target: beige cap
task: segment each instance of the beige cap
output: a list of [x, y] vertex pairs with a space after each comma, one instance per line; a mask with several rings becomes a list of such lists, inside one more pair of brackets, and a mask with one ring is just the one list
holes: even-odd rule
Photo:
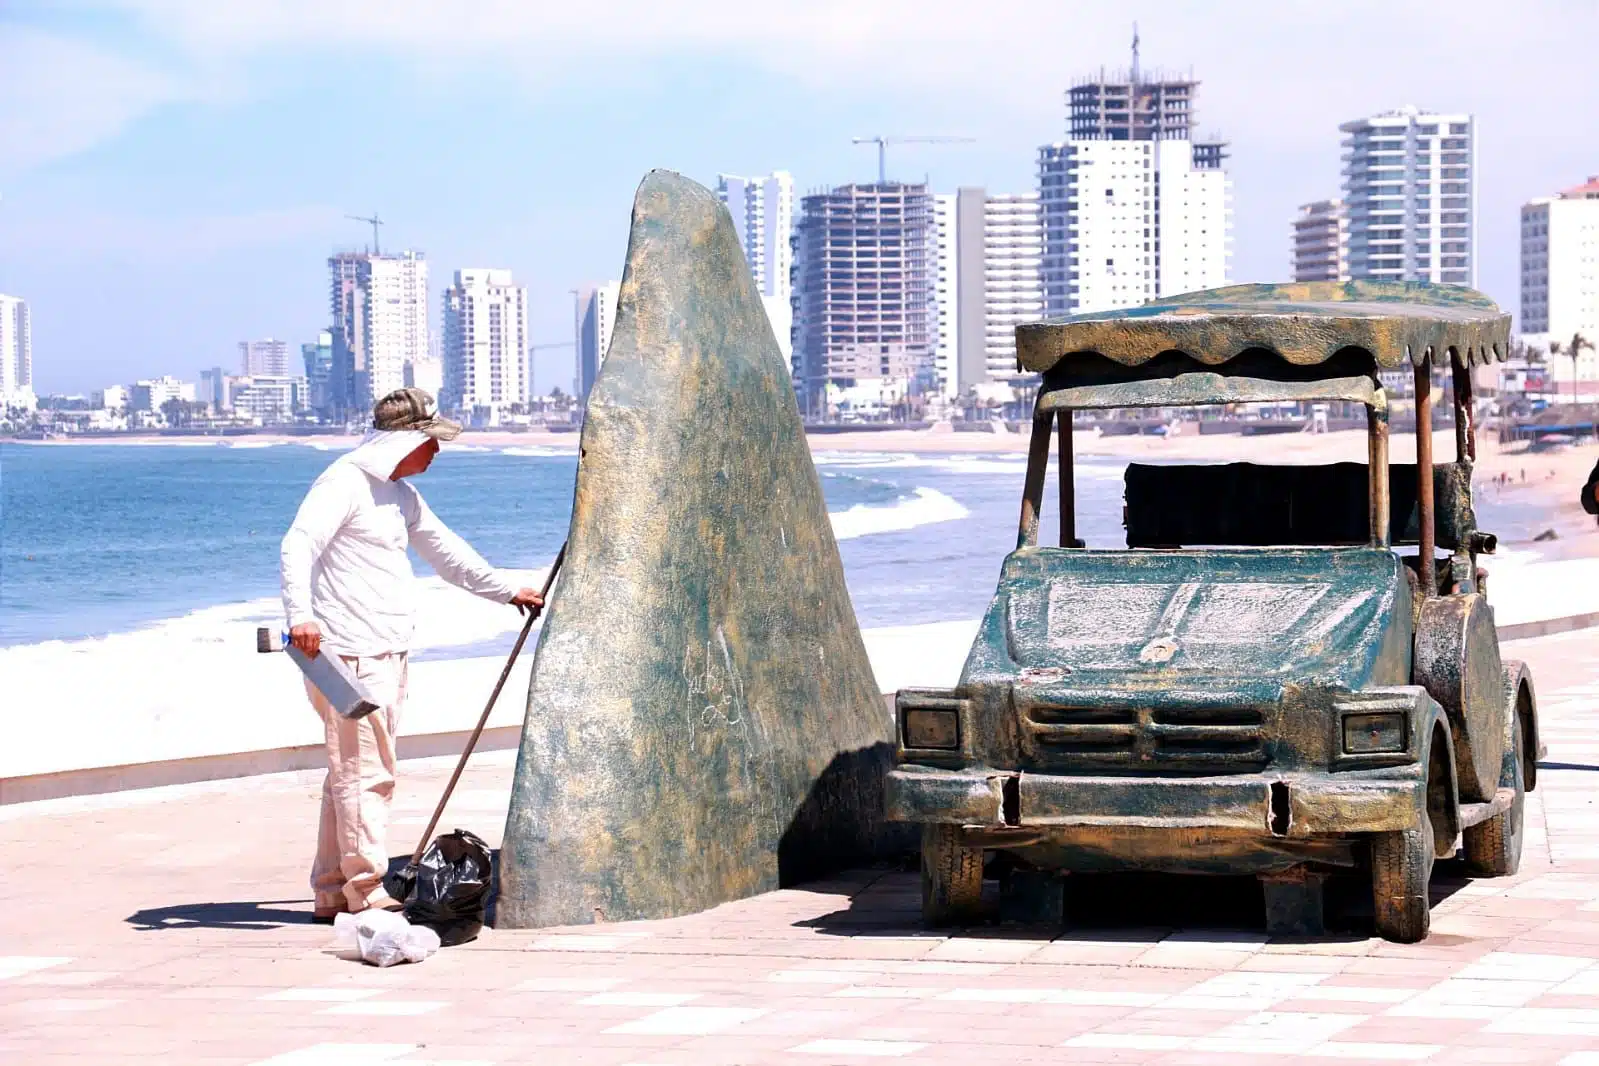
[[373, 428], [382, 431], [412, 430], [421, 432], [442, 441], [454, 440], [462, 431], [461, 424], [439, 416], [432, 396], [421, 388], [409, 387], [395, 390], [382, 398], [374, 406]]

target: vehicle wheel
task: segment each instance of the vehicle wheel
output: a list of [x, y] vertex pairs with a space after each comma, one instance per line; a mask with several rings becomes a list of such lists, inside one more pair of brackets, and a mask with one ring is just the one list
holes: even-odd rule
[[954, 825], [924, 825], [922, 848], [922, 885], [923, 917], [926, 924], [933, 926], [956, 924], [975, 919], [980, 911], [983, 874], [983, 851], [961, 845], [959, 828]]
[[1408, 830], [1378, 834], [1371, 837], [1371, 865], [1376, 933], [1387, 940], [1402, 943], [1415, 943], [1427, 937], [1430, 924], [1429, 885], [1435, 857], [1435, 843], [1431, 820], [1424, 810], [1418, 827]]
[[1511, 693], [1509, 713], [1513, 715], [1513, 766], [1512, 779], [1501, 786], [1514, 788], [1514, 796], [1511, 806], [1505, 811], [1486, 821], [1465, 829], [1463, 835], [1465, 857], [1468, 867], [1473, 873], [1490, 877], [1508, 876], [1517, 873], [1522, 850], [1525, 797], [1524, 771], [1525, 741], [1523, 725], [1515, 693]]

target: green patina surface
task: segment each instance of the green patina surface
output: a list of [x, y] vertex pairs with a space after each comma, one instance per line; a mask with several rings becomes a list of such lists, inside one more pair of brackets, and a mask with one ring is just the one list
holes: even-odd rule
[[1388, 368], [1429, 360], [1442, 364], [1452, 351], [1469, 365], [1506, 358], [1510, 318], [1483, 294], [1463, 287], [1410, 282], [1311, 283], [1239, 285], [1181, 295], [1130, 308], [1023, 325], [1017, 328], [1018, 367], [1035, 373], [1082, 363], [1086, 372], [1103, 359], [1127, 366], [1139, 365], [1168, 352], [1177, 352], [1211, 367], [1253, 350], [1265, 350], [1296, 366], [1322, 363], [1351, 348], [1363, 351], [1373, 365]]
[[884, 842], [882, 777], [892, 758], [892, 728], [863, 646], [785, 361], [771, 332], [727, 211], [711, 192], [677, 175], [657, 171], [638, 190], [614, 338], [588, 402], [566, 563], [539, 641], [501, 862], [499, 925], [517, 927], [665, 917], [703, 909], [859, 859]]
[[[1283, 703], [1285, 687], [1331, 692], [1409, 683], [1410, 594], [1399, 558], [1383, 549], [1223, 549], [1179, 552], [1107, 551], [1031, 548], [1010, 555], [963, 672], [962, 688], [1020, 685], [1027, 693], [1020, 702], [1078, 707], [1196, 708], [1255, 707], [1274, 717]], [[1300, 751], [1324, 765], [1326, 721], [1319, 713], [1312, 721], [1266, 729], [1265, 762]], [[1082, 760], [1068, 753], [1052, 755], [1047, 744], [1029, 746], [1018, 735], [1018, 750], [987, 753], [990, 765], [1079, 766], [1126, 761], [1107, 752]]]

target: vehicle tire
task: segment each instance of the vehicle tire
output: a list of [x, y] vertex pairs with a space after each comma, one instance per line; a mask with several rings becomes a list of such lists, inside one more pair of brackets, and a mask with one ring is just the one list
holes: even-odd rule
[[983, 875], [983, 850], [962, 846], [958, 826], [933, 824], [924, 826], [922, 846], [922, 897], [924, 922], [933, 927], [973, 921], [980, 913]]
[[1464, 830], [1463, 840], [1466, 863], [1472, 873], [1490, 877], [1508, 876], [1517, 873], [1522, 850], [1525, 797], [1524, 767], [1525, 749], [1525, 732], [1519, 706], [1518, 693], [1510, 692], [1508, 711], [1513, 717], [1513, 769], [1510, 780], [1501, 785], [1515, 789], [1512, 804], [1506, 811]]
[[1435, 843], [1431, 820], [1423, 810], [1418, 827], [1402, 831], [1377, 834], [1371, 838], [1371, 865], [1376, 933], [1386, 940], [1402, 943], [1414, 943], [1426, 938], [1430, 925], [1429, 885], [1435, 857]]

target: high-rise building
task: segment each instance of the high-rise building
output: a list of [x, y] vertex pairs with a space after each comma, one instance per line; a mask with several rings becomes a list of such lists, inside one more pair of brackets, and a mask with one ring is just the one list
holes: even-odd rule
[[1542, 345], [1557, 342], [1566, 354], [1549, 360], [1550, 375], [1558, 381], [1580, 380], [1585, 384], [1599, 380], [1599, 358], [1593, 349], [1578, 345], [1576, 366], [1569, 357], [1574, 335], [1599, 348], [1599, 175], [1582, 184], [1547, 198], [1534, 199], [1521, 207], [1521, 331], [1530, 341]]
[[332, 344], [332, 362], [328, 387], [329, 409], [333, 419], [344, 420], [364, 414], [355, 394], [356, 373], [364, 366], [363, 352], [365, 340], [364, 303], [360, 296], [358, 280], [361, 267], [369, 255], [361, 252], [339, 252], [329, 258], [330, 282], [330, 313]]
[[[982, 187], [963, 187], [955, 195], [937, 197], [940, 214], [939, 263], [940, 383], [948, 396], [963, 393], [972, 386], [997, 381], [1017, 381], [1027, 376], [1017, 373], [1015, 362], [1015, 326], [1043, 318], [1043, 294], [1041, 276], [1043, 236], [1037, 194], [990, 194]], [[943, 376], [943, 349], [946, 342], [953, 348], [948, 379]], [[944, 212], [948, 203], [950, 237], [946, 248]], [[946, 312], [946, 291], [953, 296], [954, 310]]]
[[233, 378], [223, 367], [215, 367], [201, 371], [199, 388], [196, 394], [196, 399], [209, 405], [212, 412], [216, 413], [228, 411], [231, 405], [230, 382]]
[[269, 339], [239, 342], [241, 374], [247, 376], [258, 375], [285, 376], [290, 374], [288, 345], [285, 341]]
[[445, 377], [444, 364], [441, 359], [430, 358], [407, 363], [405, 369], [405, 385], [409, 388], [420, 388], [429, 395], [436, 398], [443, 395]]
[[1084, 79], [1068, 91], [1068, 140], [1039, 148], [1039, 199], [1043, 249], [1041, 273], [1045, 313], [1051, 316], [1135, 306], [1154, 298], [1227, 284], [1230, 251], [1231, 205], [1223, 142], [1193, 140], [1197, 80], [1143, 76], [1138, 69], [1136, 55], [1131, 72]]
[[1043, 237], [1037, 193], [1014, 195], [991, 194], [985, 197], [983, 239], [984, 366], [990, 380], [1012, 380], [1023, 376], [1016, 369], [1015, 329], [1019, 324], [1037, 321], [1044, 317], [1041, 274]]
[[982, 187], [961, 187], [956, 195], [956, 297], [958, 304], [956, 327], [956, 394], [963, 394], [974, 386], [988, 382], [987, 343], [988, 334], [986, 289], [987, 193]]
[[1475, 247], [1476, 186], [1474, 118], [1467, 113], [1441, 114], [1421, 111], [1412, 106], [1343, 123], [1343, 199], [1347, 210], [1349, 276], [1357, 280], [1425, 281], [1475, 286], [1477, 274]]
[[395, 255], [344, 252], [330, 257], [330, 307], [333, 333], [332, 404], [339, 418], [363, 417], [379, 397], [404, 386], [406, 363], [426, 358], [428, 350], [427, 263], [422, 253], [408, 251]]
[[27, 303], [19, 297], [0, 294], [0, 406], [31, 406], [34, 399], [30, 312]]
[[791, 357], [792, 236], [794, 221], [794, 192], [792, 175], [784, 171], [775, 171], [768, 175], [749, 177], [725, 174], [718, 176], [718, 196], [728, 208], [773, 330], [785, 358]]
[[307, 406], [319, 416], [326, 418], [332, 414], [333, 335], [330, 330], [319, 331], [317, 342], [313, 343], [302, 343], [301, 350], [304, 374], [308, 384]]
[[1348, 233], [1347, 220], [1342, 200], [1317, 201], [1301, 205], [1292, 224], [1291, 257], [1292, 279], [1297, 282], [1332, 281], [1348, 280]]
[[951, 399], [958, 394], [960, 387], [960, 369], [958, 360], [960, 328], [959, 272], [958, 194], [938, 194], [933, 197], [935, 228], [935, 262], [934, 297], [937, 319], [937, 341], [934, 356], [936, 387], [939, 394]]
[[510, 269], [469, 268], [456, 271], [453, 284], [443, 294], [443, 383], [441, 404], [446, 410], [464, 412], [476, 422], [494, 424], [513, 406], [527, 403], [527, 289], [514, 283]]
[[934, 199], [925, 184], [883, 183], [846, 185], [804, 197], [797, 235], [794, 368], [805, 409], [815, 410], [829, 385], [848, 386], [871, 380], [904, 383], [908, 390], [932, 391], [936, 386], [934, 359], [938, 343], [938, 320], [935, 293], [938, 248]]
[[605, 283], [587, 286], [577, 292], [576, 320], [579, 379], [577, 384], [579, 400], [586, 400], [606, 356], [612, 338], [619, 296], [620, 282], [613, 281]]

